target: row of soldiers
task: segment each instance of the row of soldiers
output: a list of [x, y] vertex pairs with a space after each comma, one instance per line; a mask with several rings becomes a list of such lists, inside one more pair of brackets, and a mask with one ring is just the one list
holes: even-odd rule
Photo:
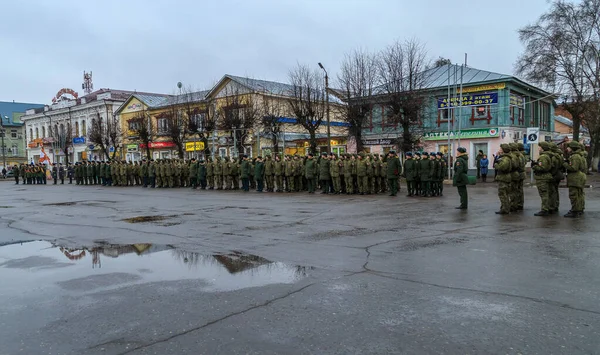
[[413, 196], [432, 197], [443, 196], [443, 182], [447, 175], [448, 164], [444, 157], [443, 153], [439, 152], [423, 153], [414, 153], [408, 152], [405, 154], [404, 171], [404, 176], [406, 179], [408, 194], [407, 196]]

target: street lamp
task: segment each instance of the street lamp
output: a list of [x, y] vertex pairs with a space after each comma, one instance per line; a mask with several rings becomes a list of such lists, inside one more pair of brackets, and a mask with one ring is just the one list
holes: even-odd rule
[[327, 131], [327, 133], [328, 153], [332, 153], [331, 144], [330, 121], [330, 114], [329, 99], [328, 90], [329, 86], [328, 79], [328, 73], [320, 61], [318, 64], [321, 69], [325, 72], [325, 83], [326, 89], [325, 87], [326, 107]]

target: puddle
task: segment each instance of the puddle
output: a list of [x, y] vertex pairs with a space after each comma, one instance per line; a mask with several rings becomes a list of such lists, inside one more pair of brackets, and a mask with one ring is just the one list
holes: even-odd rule
[[124, 221], [130, 223], [144, 223], [164, 220], [170, 217], [165, 216], [162, 216], [158, 215], [159, 216], [141, 216], [122, 219], [122, 221]]
[[44, 204], [44, 206], [70, 206], [75, 205], [78, 203], [76, 202], [61, 202], [57, 203], [52, 203]]
[[3, 209], [10, 208], [14, 208], [14, 206], [0, 206], [0, 208], [5, 208]]
[[230, 291], [273, 284], [287, 284], [294, 283], [307, 276], [307, 268], [268, 260], [259, 256], [236, 252], [222, 254], [208, 255], [175, 249], [168, 245], [140, 244], [123, 245], [101, 244], [88, 247], [72, 248], [57, 246], [45, 241], [32, 241], [0, 246], [0, 278], [2, 282], [1, 295], [17, 297], [28, 296], [34, 297], [42, 292], [53, 293], [57, 295], [72, 292], [92, 292], [151, 282], [187, 280], [201, 280], [200, 287], [207, 292]]

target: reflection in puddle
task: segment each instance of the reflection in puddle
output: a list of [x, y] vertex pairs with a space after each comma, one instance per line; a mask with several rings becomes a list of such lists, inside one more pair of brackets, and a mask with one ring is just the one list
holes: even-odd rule
[[149, 244], [145, 243], [126, 245], [103, 244], [91, 247], [75, 248], [53, 245], [45, 240], [0, 246], [0, 277], [3, 289], [0, 294], [16, 296], [46, 289], [52, 291], [75, 291], [86, 292], [151, 282], [187, 280], [202, 280], [202, 291], [229, 291], [272, 284], [294, 283], [306, 276], [307, 268], [270, 261], [262, 257], [234, 251], [226, 254], [207, 255], [179, 250], [169, 246]]

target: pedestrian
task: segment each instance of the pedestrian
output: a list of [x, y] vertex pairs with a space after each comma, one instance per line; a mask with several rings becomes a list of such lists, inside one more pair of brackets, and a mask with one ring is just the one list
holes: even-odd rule
[[198, 164], [197, 175], [197, 182], [202, 190], [205, 190], [207, 186], [207, 165], [204, 160], [201, 157], [200, 160]]
[[330, 190], [331, 175], [330, 172], [330, 161], [328, 157], [327, 153], [323, 152], [320, 160], [318, 164], [319, 168], [319, 175], [320, 183], [322, 191], [321, 194], [328, 194]]
[[262, 156], [258, 156], [256, 159], [254, 167], [254, 178], [256, 182], [257, 193], [258, 192], [263, 192], [264, 184], [265, 169], [265, 165], [263, 161]]
[[3, 179], [6, 179], [7, 171], [5, 167], [2, 168], [2, 173]]
[[58, 173], [59, 175], [59, 179], [61, 180], [61, 184], [64, 184], [65, 176], [65, 170], [62, 164], [63, 163], [59, 163]]
[[249, 191], [249, 182], [251, 166], [248, 160], [248, 156], [243, 154], [242, 158], [241, 169], [241, 174], [240, 174], [242, 182], [242, 189], [245, 193]]
[[488, 156], [484, 154], [482, 158], [479, 162], [480, 166], [480, 170], [482, 182], [487, 182], [487, 178], [488, 172], [489, 161], [487, 157]]
[[539, 143], [540, 154], [538, 160], [532, 162], [532, 167], [534, 174], [536, 184], [541, 200], [541, 210], [533, 215], [538, 216], [546, 216], [550, 215], [551, 206], [550, 204], [549, 195], [553, 178], [551, 171], [552, 167], [552, 163], [550, 153], [550, 144], [544, 141]]
[[483, 159], [484, 154], [482, 150], [479, 150], [479, 151], [476, 157], [477, 178], [478, 179], [482, 178], [481, 177], [481, 166], [480, 162], [482, 158]]
[[18, 166], [16, 165], [15, 164], [12, 170], [14, 175], [15, 180], [15, 184], [17, 184], [18, 186], [19, 182], [20, 170]]
[[581, 150], [581, 147], [578, 142], [572, 141], [567, 146], [568, 159], [564, 161], [563, 166], [567, 173], [567, 185], [569, 189], [569, 196], [571, 204], [571, 210], [563, 217], [572, 218], [578, 218], [584, 213], [585, 203], [585, 197], [584, 188], [586, 181], [587, 164]]
[[457, 150], [457, 157], [454, 164], [454, 170], [453, 185], [456, 186], [460, 197], [460, 206], [456, 207], [456, 209], [464, 210], [468, 210], [468, 195], [467, 190], [468, 178], [467, 174], [468, 170], [468, 155], [464, 147], [459, 147]]

